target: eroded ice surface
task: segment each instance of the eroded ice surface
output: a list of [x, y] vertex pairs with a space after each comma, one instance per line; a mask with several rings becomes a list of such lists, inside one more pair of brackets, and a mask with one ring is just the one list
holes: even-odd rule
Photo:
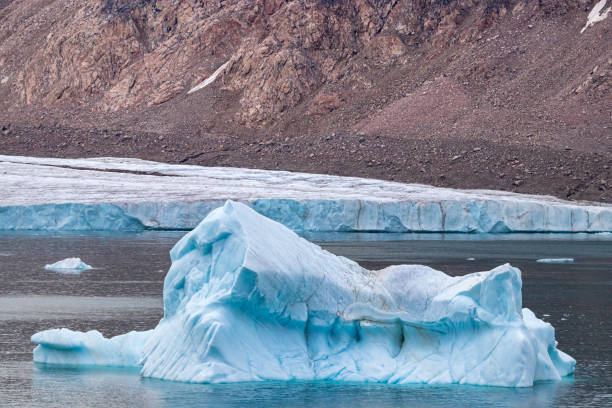
[[91, 269], [93, 268], [84, 262], [79, 258], [68, 258], [52, 264], [45, 265], [45, 269], [58, 272], [69, 273], [77, 273]]
[[176, 165], [131, 159], [106, 158], [88, 159], [59, 159], [0, 156], [0, 230], [140, 230], [146, 228], [173, 229], [192, 229], [212, 210], [222, 205], [228, 198], [244, 202], [260, 213], [300, 232], [342, 231], [390, 232], [591, 232], [612, 231], [612, 206], [579, 204], [544, 196], [523, 195], [499, 191], [461, 190], [347, 177], [273, 171]]
[[454, 277], [421, 265], [392, 266], [380, 271], [368, 271], [349, 259], [336, 256], [301, 238], [285, 227], [260, 215], [245, 205], [229, 201], [209, 214], [198, 227], [179, 241], [171, 251], [172, 264], [165, 279], [163, 293], [164, 317], [155, 329], [130, 342], [121, 337], [105, 340], [96, 332], [82, 333], [52, 330], [33, 335], [32, 341], [39, 344], [33, 355], [36, 362], [67, 365], [92, 364], [94, 354], [99, 365], [126, 364], [127, 358], [115, 356], [120, 347], [141, 370], [142, 376], [190, 382], [223, 382], [281, 380], [325, 380], [393, 383], [450, 383], [528, 387], [538, 380], [557, 380], [573, 372], [575, 360], [557, 349], [553, 326], [536, 318], [531, 311], [522, 308], [520, 271], [506, 264], [489, 271]]

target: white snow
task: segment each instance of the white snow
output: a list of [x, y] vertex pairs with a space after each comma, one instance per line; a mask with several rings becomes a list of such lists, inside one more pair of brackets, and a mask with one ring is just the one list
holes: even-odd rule
[[229, 61], [222, 65], [211, 75], [206, 79], [196, 86], [189, 90], [187, 94], [190, 94], [199, 90], [207, 86], [216, 80], [216, 79], [227, 66], [229, 62]]
[[137, 230], [145, 228], [192, 229], [213, 209], [219, 207], [228, 199], [238, 200], [297, 231], [460, 232], [593, 232], [612, 231], [612, 206], [569, 202], [546, 196], [524, 195], [498, 191], [476, 190], [459, 190], [360, 178], [261, 170], [174, 165], [134, 159], [106, 158], [84, 159], [51, 159], [0, 155], [0, 230]]
[[586, 25], [582, 28], [581, 33], [582, 33], [590, 26], [596, 23], [596, 22], [600, 22], [606, 19], [609, 13], [612, 9], [612, 6], [607, 8], [603, 13], [602, 11], [606, 4], [608, 0], [600, 0], [593, 8], [587, 17], [587, 21]]
[[285, 227], [260, 215], [245, 205], [230, 201], [208, 215], [197, 228], [180, 240], [171, 251], [172, 264], [163, 284], [164, 317], [153, 331], [104, 339], [98, 332], [78, 333], [63, 329], [45, 331], [34, 335], [31, 340], [39, 345], [34, 352], [34, 362], [67, 365], [116, 365], [140, 367], [142, 376], [181, 381], [212, 383], [277, 380], [314, 380], [391, 383], [448, 383], [526, 387], [540, 380], [558, 380], [574, 371], [575, 360], [556, 348], [553, 327], [522, 307], [521, 271], [506, 264], [489, 271], [454, 277], [421, 265], [392, 266], [380, 271], [370, 271], [345, 258], [336, 256], [301, 238]]
[[81, 272], [87, 270], [92, 269], [92, 267], [83, 262], [80, 258], [68, 258], [57, 262], [53, 264], [46, 264], [45, 269], [54, 271], [59, 272], [68, 273]]
[[544, 258], [542, 259], [538, 259], [537, 262], [540, 263], [572, 263], [574, 262], [574, 258]]

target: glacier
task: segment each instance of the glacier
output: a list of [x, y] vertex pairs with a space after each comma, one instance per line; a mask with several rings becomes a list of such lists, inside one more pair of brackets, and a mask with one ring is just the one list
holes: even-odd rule
[[86, 231], [91, 230], [136, 231], [147, 229], [168, 229], [191, 230], [208, 214], [229, 199], [242, 203], [298, 232], [455, 232], [478, 233], [528, 232], [612, 232], [612, 206], [607, 204], [570, 202], [551, 197], [482, 190], [460, 190], [359, 178], [262, 170], [174, 165], [134, 159], [112, 158], [70, 159], [38, 158], [0, 155], [0, 218], [0, 230]]
[[68, 258], [52, 264], [45, 265], [45, 269], [58, 272], [67, 273], [77, 273], [88, 270], [92, 269], [92, 267], [84, 262], [79, 258]]
[[164, 316], [154, 329], [143, 333], [133, 332], [106, 340], [99, 332], [78, 333], [65, 329], [53, 329], [34, 334], [34, 362], [67, 366], [93, 365], [138, 367], [142, 376], [183, 382], [216, 383], [275, 380], [280, 381], [313, 380], [352, 382], [462, 384], [527, 387], [540, 380], [558, 380], [574, 371], [575, 360], [557, 348], [553, 327], [522, 306], [521, 271], [507, 264], [488, 271], [453, 277], [423, 265], [391, 266], [379, 271], [371, 271], [348, 259], [334, 255], [309, 242], [281, 224], [261, 215], [245, 204], [228, 200], [223, 206], [214, 210], [192, 231], [186, 234], [171, 250], [171, 266], [165, 278], [163, 290]]

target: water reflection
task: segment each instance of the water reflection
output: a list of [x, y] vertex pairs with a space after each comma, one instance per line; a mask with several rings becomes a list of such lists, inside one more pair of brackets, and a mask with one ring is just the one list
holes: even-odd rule
[[32, 376], [32, 393], [34, 405], [63, 406], [86, 406], [105, 405], [109, 406], [186, 407], [257, 407], [270, 406], [299, 408], [316, 406], [321, 407], [353, 408], [390, 407], [447, 407], [460, 401], [462, 405], [474, 407], [532, 407], [551, 406], [564, 399], [574, 386], [574, 382], [570, 379], [559, 382], [541, 383], [532, 388], [514, 389], [491, 387], [458, 386], [402, 385], [387, 386], [375, 385], [301, 382], [287, 383], [275, 382], [210, 385], [200, 384], [188, 384], [140, 378], [134, 371], [107, 369], [84, 370], [70, 369], [52, 369], [34, 366]]

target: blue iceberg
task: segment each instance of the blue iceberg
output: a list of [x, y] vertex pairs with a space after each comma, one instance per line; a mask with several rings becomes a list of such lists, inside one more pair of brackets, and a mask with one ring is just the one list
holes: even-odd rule
[[213, 211], [192, 231], [179, 241], [171, 252], [172, 265], [165, 279], [163, 292], [164, 316], [154, 330], [106, 339], [97, 332], [77, 333], [65, 329], [44, 331], [33, 336], [32, 341], [39, 344], [34, 353], [34, 360], [40, 363], [64, 365], [115, 365], [139, 367], [143, 376], [177, 381], [211, 383], [276, 380], [317, 380], [392, 383], [449, 383], [525, 387], [539, 380], [557, 380], [573, 372], [575, 361], [557, 348], [553, 327], [522, 307], [520, 270], [506, 264], [489, 271], [454, 277], [421, 265], [392, 266], [379, 271], [371, 271], [346, 258], [336, 256], [305, 240], [284, 226], [259, 214], [244, 204], [228, 201], [224, 206]]

